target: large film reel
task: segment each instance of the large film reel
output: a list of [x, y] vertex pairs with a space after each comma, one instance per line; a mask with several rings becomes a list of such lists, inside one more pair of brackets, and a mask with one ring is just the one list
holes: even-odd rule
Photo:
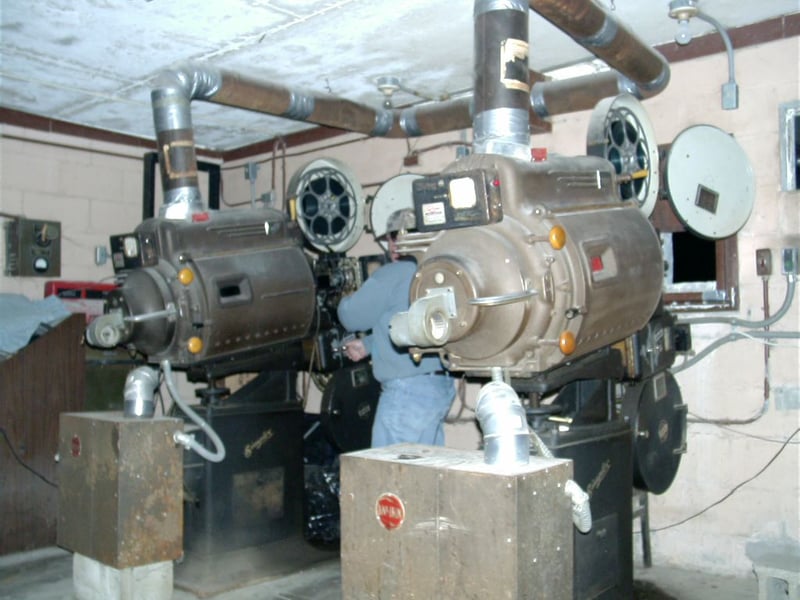
[[328, 252], [345, 252], [355, 244], [363, 231], [365, 195], [361, 186], [350, 169], [342, 163], [334, 159], [323, 158], [314, 160], [303, 167], [293, 175], [289, 183], [289, 195], [294, 199], [295, 217], [301, 230], [310, 244], [318, 250]]
[[644, 214], [648, 216], [653, 212], [658, 195], [659, 177], [659, 156], [654, 130], [644, 109], [634, 97], [628, 94], [624, 94], [604, 99], [597, 104], [590, 119], [587, 137], [587, 154], [606, 158], [614, 165], [618, 178], [619, 189], [622, 200], [636, 202]]
[[409, 173], [404, 173], [391, 178], [382, 184], [375, 194], [370, 204], [369, 217], [369, 225], [376, 240], [386, 251], [388, 248], [386, 242], [382, 237], [386, 232], [388, 217], [398, 210], [414, 208], [413, 195], [413, 181], [421, 178], [423, 176]]
[[661, 494], [668, 489], [676, 476], [682, 455], [686, 450], [687, 405], [683, 403], [679, 387], [673, 375], [668, 371], [664, 371], [627, 388], [623, 401], [623, 413], [633, 430], [634, 440], [634, 487], [655, 494]]

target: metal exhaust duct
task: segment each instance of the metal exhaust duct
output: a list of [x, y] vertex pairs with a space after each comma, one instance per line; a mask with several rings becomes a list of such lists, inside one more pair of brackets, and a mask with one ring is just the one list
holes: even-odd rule
[[530, 161], [529, 109], [528, 30], [528, 6], [524, 0], [476, 0], [474, 7], [475, 81], [474, 91], [475, 113], [473, 121], [473, 150], [479, 154], [498, 154]]
[[542, 118], [553, 115], [591, 108], [601, 99], [623, 92], [629, 93], [638, 98], [646, 98], [660, 93], [668, 84], [670, 77], [669, 65], [664, 57], [641, 40], [604, 7], [593, 0], [528, 0], [531, 9], [567, 34], [576, 42], [605, 62], [619, 73], [601, 73], [562, 82], [549, 81], [536, 83], [531, 90], [531, 105], [535, 113]]
[[[423, 104], [401, 110], [377, 109], [340, 98], [308, 94], [204, 65], [184, 64], [161, 74], [151, 95], [165, 203], [159, 213], [163, 218], [182, 219], [204, 207], [197, 183], [197, 164], [189, 104], [196, 99], [368, 135], [395, 138], [435, 134], [473, 127], [478, 151], [528, 157], [529, 119], [590, 108], [600, 99], [625, 91], [642, 98], [658, 93], [669, 83], [669, 67], [662, 55], [651, 49], [593, 0], [503, 0], [475, 0], [476, 59], [475, 100], [467, 96], [442, 102]], [[565, 82], [538, 82], [530, 90], [527, 63], [528, 41], [528, 8], [536, 11], [621, 74], [602, 74]]]
[[368, 135], [396, 138], [427, 135], [472, 127], [471, 97], [465, 97], [402, 109], [376, 109], [340, 98], [300, 93], [276, 84], [251, 79], [238, 74], [204, 65], [184, 64], [162, 73], [151, 96], [165, 204], [160, 211], [161, 218], [184, 219], [203, 208], [197, 177], [197, 166], [190, 107], [191, 100], [200, 100]]

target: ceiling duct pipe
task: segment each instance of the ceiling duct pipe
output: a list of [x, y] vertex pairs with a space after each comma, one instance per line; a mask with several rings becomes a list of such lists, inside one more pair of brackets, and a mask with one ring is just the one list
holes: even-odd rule
[[527, 160], [531, 159], [530, 148], [529, 117], [530, 92], [528, 62], [528, 4], [523, 0], [476, 0], [474, 7], [474, 53], [475, 57], [474, 90], [473, 148], [476, 153], [497, 154]]
[[216, 72], [206, 69], [186, 67], [182, 69], [165, 72], [159, 75], [156, 88], [151, 91], [151, 101], [155, 128], [164, 201], [159, 213], [161, 217], [172, 219], [187, 219], [189, 215], [204, 208], [198, 185], [197, 164], [191, 117], [190, 103], [192, 99], [208, 99], [219, 89], [219, 78]]
[[615, 71], [606, 71], [562, 80], [552, 80], [544, 82], [538, 82], [533, 85], [530, 96], [532, 112], [539, 117], [544, 119], [551, 116], [593, 109], [600, 100], [626, 93], [640, 99], [654, 95], [654, 93], [643, 94], [636, 84], [621, 74]]
[[247, 78], [238, 74], [204, 65], [184, 64], [160, 74], [151, 95], [164, 197], [160, 216], [172, 219], [187, 219], [193, 213], [204, 209], [198, 185], [197, 168], [190, 104], [192, 100], [200, 100], [368, 135], [395, 138], [426, 135], [470, 128], [472, 124], [472, 97], [466, 96], [441, 102], [423, 104], [403, 109], [377, 109], [333, 96], [318, 96], [294, 91], [279, 85]]
[[[543, 118], [557, 114], [592, 108], [598, 100], [624, 92], [629, 93], [638, 98], [647, 98], [659, 93], [667, 86], [670, 78], [669, 65], [664, 57], [641, 40], [604, 7], [593, 0], [529, 0], [529, 8], [563, 31], [579, 44], [605, 62], [619, 73], [601, 73], [559, 82], [553, 81], [541, 82], [534, 85], [531, 92], [531, 104], [535, 113]], [[575, 94], [577, 98], [566, 98]]]

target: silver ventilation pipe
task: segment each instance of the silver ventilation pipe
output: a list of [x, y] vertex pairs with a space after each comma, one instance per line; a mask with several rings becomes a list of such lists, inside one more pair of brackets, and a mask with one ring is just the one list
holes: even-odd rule
[[525, 413], [518, 396], [511, 386], [500, 379], [496, 369], [492, 381], [482, 386], [478, 394], [475, 412], [482, 431], [484, 444], [484, 462], [488, 464], [508, 466], [529, 464], [531, 439]]
[[529, 7], [524, 0], [476, 0], [474, 7], [474, 41], [475, 69], [473, 133], [474, 137], [473, 148], [476, 153], [502, 155], [530, 161], [529, 107], [528, 28]]
[[124, 415], [128, 418], [150, 418], [154, 416], [155, 408], [154, 394], [159, 382], [159, 375], [156, 369], [146, 366], [142, 366], [131, 371], [126, 378], [123, 391], [124, 403]]
[[198, 185], [197, 165], [190, 106], [193, 99], [210, 99], [221, 87], [221, 73], [213, 68], [186, 66], [161, 73], [158, 78], [156, 88], [151, 91], [151, 99], [157, 142], [164, 201], [159, 213], [161, 217], [172, 219], [188, 219], [192, 213], [203, 210], [203, 204]]

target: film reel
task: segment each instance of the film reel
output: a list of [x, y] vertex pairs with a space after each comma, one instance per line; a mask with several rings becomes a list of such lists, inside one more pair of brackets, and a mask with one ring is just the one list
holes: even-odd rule
[[659, 158], [654, 129], [644, 109], [637, 99], [627, 93], [600, 101], [596, 106], [590, 119], [587, 137], [587, 154], [605, 158], [613, 164], [618, 177], [619, 192], [622, 201], [635, 201], [644, 214], [648, 216], [653, 212], [658, 195], [659, 177]]
[[345, 252], [357, 242], [363, 231], [365, 195], [361, 186], [350, 169], [342, 163], [334, 159], [323, 158], [314, 160], [303, 167], [292, 176], [288, 187], [290, 196], [293, 200], [295, 217], [300, 228], [309, 243], [318, 250], [326, 252]]

